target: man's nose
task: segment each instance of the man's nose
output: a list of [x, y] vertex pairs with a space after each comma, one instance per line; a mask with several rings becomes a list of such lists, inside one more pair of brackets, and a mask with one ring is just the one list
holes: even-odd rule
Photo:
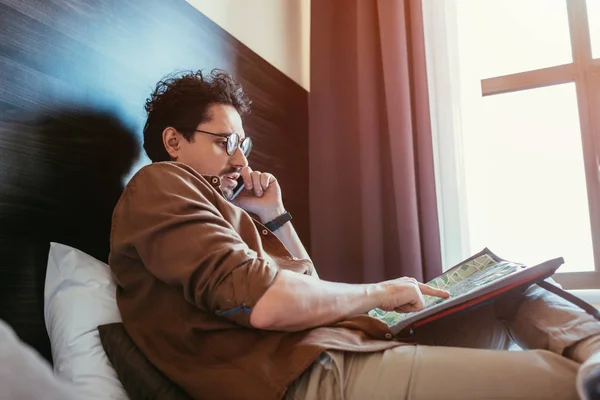
[[242, 168], [248, 166], [248, 160], [239, 146], [233, 156], [231, 156], [232, 160], [231, 160], [234, 165], [239, 166]]

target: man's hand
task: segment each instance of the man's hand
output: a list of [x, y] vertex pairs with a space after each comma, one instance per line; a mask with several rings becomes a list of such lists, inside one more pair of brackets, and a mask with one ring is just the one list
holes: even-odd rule
[[380, 283], [382, 299], [380, 309], [387, 311], [394, 311], [402, 313], [414, 312], [424, 309], [424, 304], [423, 295], [429, 295], [443, 298], [447, 298], [450, 296], [449, 292], [435, 288], [419, 282], [415, 278], [404, 277]]
[[285, 211], [282, 200], [281, 189], [275, 177], [269, 173], [262, 173], [258, 171], [254, 171], [249, 167], [244, 167], [241, 171], [241, 176], [243, 177], [245, 189], [232, 202], [247, 211], [256, 214], [261, 220], [264, 223], [271, 221], [280, 215]]
[[[234, 199], [233, 203], [245, 210], [257, 215], [263, 224], [266, 224], [284, 213], [285, 209], [283, 205], [281, 189], [277, 180], [272, 174], [255, 171], [248, 167], [244, 167], [240, 173], [244, 181], [245, 189]], [[273, 233], [281, 240], [292, 256], [298, 259], [310, 259], [295, 230], [291, 223], [287, 223]]]

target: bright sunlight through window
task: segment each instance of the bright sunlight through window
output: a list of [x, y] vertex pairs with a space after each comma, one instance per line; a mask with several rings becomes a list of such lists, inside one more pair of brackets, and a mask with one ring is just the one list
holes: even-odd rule
[[600, 58], [600, 0], [587, 0], [587, 7], [588, 21], [590, 28], [591, 41], [592, 51], [592, 58]]
[[[457, 0], [457, 28], [461, 84], [462, 150], [466, 199], [468, 235], [472, 253], [486, 247], [505, 257], [531, 265], [561, 255], [566, 262], [559, 272], [589, 271], [594, 269], [593, 247], [576, 88], [574, 82], [490, 95], [482, 97], [481, 80], [566, 64], [573, 63], [566, 0]], [[595, 23], [592, 31], [594, 56], [600, 56], [600, 24]], [[589, 19], [600, 19], [600, 0], [588, 0]]]

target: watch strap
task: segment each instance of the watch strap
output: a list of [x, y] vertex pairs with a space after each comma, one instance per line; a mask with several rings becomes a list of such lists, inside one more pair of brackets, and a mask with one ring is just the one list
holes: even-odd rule
[[291, 214], [287, 211], [285, 211], [285, 212], [271, 221], [268, 222], [264, 224], [271, 232], [274, 232], [286, 223], [292, 220], [292, 218]]

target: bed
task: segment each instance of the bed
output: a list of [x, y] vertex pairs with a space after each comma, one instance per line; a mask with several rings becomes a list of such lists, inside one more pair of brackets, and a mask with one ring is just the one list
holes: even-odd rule
[[0, 319], [8, 323], [22, 339], [52, 363], [50, 345], [43, 317], [43, 294], [50, 241], [72, 246], [105, 263], [108, 257], [111, 213], [124, 185], [139, 168], [149, 162], [141, 152], [141, 131], [144, 121], [143, 104], [153, 85], [164, 75], [176, 70], [222, 68], [236, 75], [253, 99], [253, 109], [245, 124], [247, 132], [254, 140], [254, 150], [249, 160], [254, 169], [272, 171], [281, 182], [287, 207], [294, 216], [295, 225], [303, 242], [309, 244], [308, 205], [308, 143], [307, 92], [184, 1], [133, 0], [126, 2], [106, 0], [0, 0]]

